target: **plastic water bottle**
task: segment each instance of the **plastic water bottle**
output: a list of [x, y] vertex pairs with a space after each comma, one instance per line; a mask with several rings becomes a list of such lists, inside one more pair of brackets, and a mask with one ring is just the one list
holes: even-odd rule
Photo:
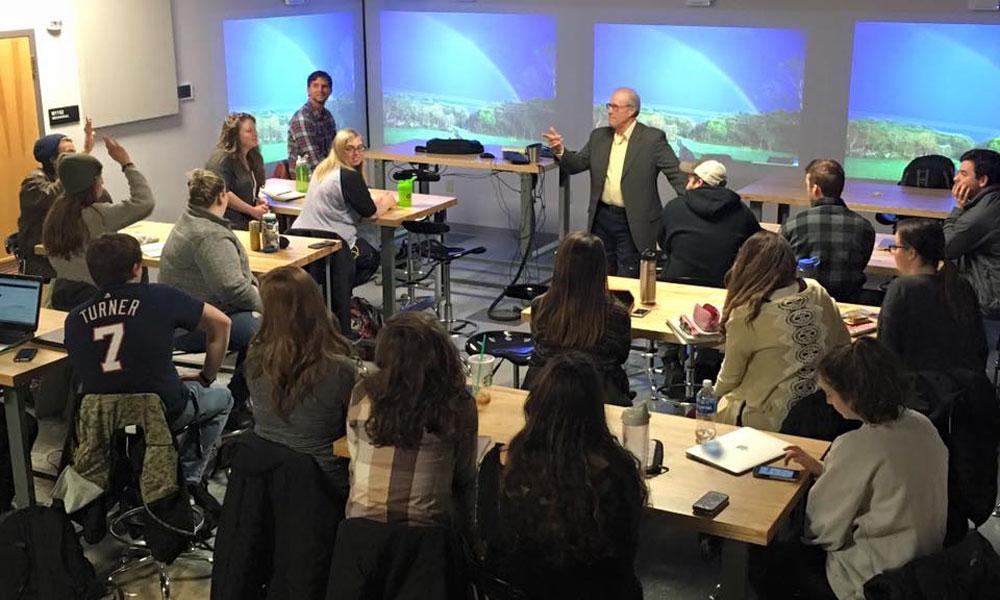
[[269, 211], [263, 215], [261, 225], [261, 248], [263, 252], [268, 253], [278, 252], [279, 248], [279, 235], [277, 218], [275, 214]]
[[311, 175], [310, 168], [305, 156], [299, 155], [297, 158], [295, 165], [295, 186], [297, 192], [304, 193], [308, 191], [310, 177]]
[[697, 421], [695, 433], [697, 443], [702, 444], [714, 439], [716, 435], [715, 419], [717, 411], [718, 399], [713, 388], [712, 381], [707, 379], [703, 381], [701, 390], [696, 394], [696, 415]]
[[622, 428], [623, 446], [639, 460], [642, 470], [648, 466], [649, 430], [650, 415], [646, 403], [642, 403], [625, 409], [622, 413]]
[[416, 182], [416, 177], [397, 181], [397, 190], [398, 196], [397, 203], [399, 207], [407, 208], [412, 206], [412, 197], [415, 180]]
[[798, 260], [797, 263], [797, 276], [803, 278], [816, 279], [820, 260], [816, 257], [806, 257]]

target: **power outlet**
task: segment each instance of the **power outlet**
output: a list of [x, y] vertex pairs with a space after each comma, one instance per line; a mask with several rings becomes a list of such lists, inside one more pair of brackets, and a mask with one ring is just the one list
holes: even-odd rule
[[445, 185], [445, 192], [447, 196], [455, 196], [455, 186], [454, 179], [448, 178]]

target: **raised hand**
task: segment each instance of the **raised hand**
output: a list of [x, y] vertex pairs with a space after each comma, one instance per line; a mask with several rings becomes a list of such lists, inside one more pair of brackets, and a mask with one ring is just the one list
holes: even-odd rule
[[124, 167], [128, 163], [132, 162], [126, 149], [113, 138], [106, 135], [103, 140], [110, 157]]
[[564, 139], [562, 135], [552, 127], [550, 126], [547, 132], [542, 134], [543, 138], [555, 154], [559, 154], [563, 152], [564, 144]]
[[87, 116], [85, 120], [84, 133], [85, 133], [83, 153], [90, 154], [95, 144], [95, 137], [92, 118]]

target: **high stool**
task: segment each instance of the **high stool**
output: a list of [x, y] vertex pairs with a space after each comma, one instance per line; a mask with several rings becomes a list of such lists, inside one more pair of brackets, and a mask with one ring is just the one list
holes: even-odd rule
[[530, 333], [502, 330], [492, 330], [469, 336], [466, 341], [465, 350], [470, 355], [485, 353], [510, 362], [513, 368], [514, 387], [520, 388], [520, 367], [528, 366], [534, 349], [534, 343]]

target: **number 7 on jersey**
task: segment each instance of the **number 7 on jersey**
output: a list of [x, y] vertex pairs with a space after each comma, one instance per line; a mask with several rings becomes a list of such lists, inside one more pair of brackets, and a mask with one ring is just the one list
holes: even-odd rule
[[110, 337], [110, 340], [105, 355], [104, 359], [100, 366], [103, 373], [110, 373], [122, 370], [121, 362], [118, 360], [124, 333], [124, 323], [117, 323], [93, 328], [93, 339], [96, 341]]

